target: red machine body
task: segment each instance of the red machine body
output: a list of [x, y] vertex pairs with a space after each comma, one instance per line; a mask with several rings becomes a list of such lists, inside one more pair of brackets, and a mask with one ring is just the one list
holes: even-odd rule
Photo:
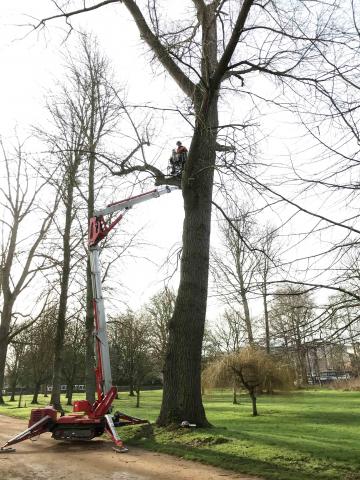
[[49, 406], [44, 408], [32, 409], [28, 425], [28, 427], [31, 427], [45, 417], [49, 417], [49, 418], [52, 422], [56, 422], [57, 418], [57, 412], [53, 407]]
[[[96, 213], [89, 223], [88, 244], [92, 278], [95, 337], [95, 349], [97, 361], [97, 365], [95, 369], [97, 400], [92, 404], [86, 400], [76, 400], [73, 405], [73, 413], [61, 416], [52, 406], [32, 410], [29, 422], [28, 429], [12, 438], [1, 447], [0, 452], [10, 451], [10, 446], [46, 432], [51, 432], [53, 438], [59, 440], [90, 440], [106, 432], [114, 442], [116, 451], [127, 451], [117, 433], [115, 427], [120, 426], [147, 423], [149, 422], [117, 411], [112, 418], [110, 413], [113, 401], [117, 394], [117, 389], [112, 385], [109, 350], [106, 329], [106, 320], [101, 287], [101, 280], [99, 256], [99, 243], [119, 222], [123, 217], [124, 213], [134, 205], [170, 192], [176, 187], [166, 187], [162, 189], [156, 189], [109, 205], [104, 209]], [[123, 210], [112, 222], [107, 223], [103, 217], [110, 214]]]
[[90, 402], [86, 400], [78, 400], [73, 402], [73, 412], [85, 412], [86, 414], [90, 414], [92, 410], [92, 406]]

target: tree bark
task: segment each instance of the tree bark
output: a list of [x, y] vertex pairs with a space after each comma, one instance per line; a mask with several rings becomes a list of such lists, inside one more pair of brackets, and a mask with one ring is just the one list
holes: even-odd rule
[[218, 99], [220, 82], [213, 78], [218, 71], [216, 5], [212, 3], [204, 6], [198, 11], [199, 19], [202, 25], [202, 47], [201, 70], [202, 81], [197, 85], [193, 98], [196, 117], [195, 127], [188, 157], [182, 177], [182, 189], [185, 214], [183, 226], [180, 282], [173, 315], [169, 323], [169, 337], [164, 368], [164, 384], [162, 405], [158, 421], [158, 425], [178, 424], [185, 420], [203, 427], [210, 425], [206, 417], [201, 394], [201, 356], [206, 314], [208, 286], [212, 196], [216, 155], [216, 141], [218, 124]]
[[205, 321], [208, 285], [208, 280], [212, 193], [215, 158], [216, 128], [218, 124], [217, 95], [212, 99], [203, 98], [203, 102], [209, 101], [206, 111], [199, 112], [196, 126], [182, 180], [185, 215], [183, 227], [183, 248], [181, 262], [181, 279], [173, 316], [169, 323], [169, 338], [164, 369], [164, 381], [163, 400], [158, 421], [158, 425], [165, 425], [186, 420], [199, 426], [209, 426], [206, 418], [201, 396], [201, 355]]

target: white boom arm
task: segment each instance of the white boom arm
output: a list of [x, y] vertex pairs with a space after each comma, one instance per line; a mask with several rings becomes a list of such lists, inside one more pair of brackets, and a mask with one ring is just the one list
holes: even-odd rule
[[[125, 212], [134, 206], [167, 193], [169, 193], [179, 188], [172, 186], [166, 186], [111, 204], [101, 210], [95, 211], [95, 216], [90, 220], [89, 233], [89, 253], [91, 273], [95, 322], [95, 342], [97, 362], [96, 374], [96, 378], [98, 397], [101, 393], [105, 396], [112, 386], [110, 358], [105, 315], [104, 299], [102, 294], [101, 273], [99, 257], [100, 249], [99, 243], [120, 220]], [[104, 221], [103, 216], [122, 211], [124, 212], [107, 227]]]
[[101, 210], [95, 211], [95, 217], [101, 216], [108, 215], [116, 212], [120, 210], [127, 210], [140, 203], [142, 203], [151, 199], [159, 197], [162, 195], [178, 189], [178, 187], [172, 186], [165, 186], [132, 197], [107, 205], [107, 207]]

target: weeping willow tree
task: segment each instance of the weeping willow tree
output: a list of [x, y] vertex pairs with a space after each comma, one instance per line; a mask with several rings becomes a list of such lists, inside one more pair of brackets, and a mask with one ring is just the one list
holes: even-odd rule
[[223, 356], [207, 366], [203, 373], [202, 378], [203, 386], [209, 388], [221, 388], [232, 387], [236, 384], [246, 389], [251, 399], [253, 416], [258, 416], [257, 405], [257, 395], [263, 391], [267, 391], [276, 389], [281, 390], [286, 390], [291, 388], [294, 384], [292, 371], [279, 360], [268, 354], [262, 349], [251, 347], [246, 347], [237, 352]]

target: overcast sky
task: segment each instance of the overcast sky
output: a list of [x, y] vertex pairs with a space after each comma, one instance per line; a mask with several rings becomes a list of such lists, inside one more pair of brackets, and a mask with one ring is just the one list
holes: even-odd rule
[[[48, 28], [38, 33], [32, 31], [30, 24], [36, 24], [36, 20], [54, 11], [49, 0], [38, 0], [30, 4], [25, 0], [15, 0], [11, 2], [2, 2], [0, 9], [0, 62], [2, 74], [0, 76], [0, 135], [8, 140], [18, 135], [22, 139], [31, 136], [31, 126], [40, 124], [44, 117], [46, 97], [49, 91], [56, 89], [56, 84], [64, 74], [64, 55], [68, 49], [72, 53], [77, 40], [75, 31], [65, 42], [67, 32], [63, 21], [50, 23]], [[99, 12], [77, 17], [73, 23], [75, 29], [94, 33], [98, 38], [101, 50], [109, 57], [115, 72], [116, 80], [126, 88], [130, 100], [134, 103], [143, 104], [158, 98], [158, 106], [175, 107], [178, 91], [176, 86], [163, 76], [154, 75], [153, 71], [144, 63], [144, 48], [140, 44], [139, 34], [128, 16], [125, 8], [118, 5], [103, 9]], [[123, 283], [129, 287], [126, 299], [131, 307], [136, 307], [163, 286], [162, 279], [167, 275], [164, 270], [159, 271], [159, 267], [165, 259], [169, 250], [180, 246], [183, 214], [181, 192], [175, 192], [134, 208], [127, 216], [127, 223], [132, 231], [142, 229], [140, 238], [152, 246], [137, 253], [138, 259], [127, 263], [126, 271], [118, 273]], [[165, 167], [177, 139], [184, 139], [185, 144], [190, 133], [188, 127], [175, 117], [171, 126], [171, 117], [168, 125], [159, 127], [170, 133], [164, 137], [160, 135], [156, 139], [162, 143], [155, 146], [163, 150], [163, 166]], [[98, 197], [98, 209], [110, 202], [108, 198]], [[118, 191], [118, 199], [126, 197], [128, 192]], [[38, 146], [30, 140], [26, 143], [34, 150]], [[174, 285], [178, 282], [175, 276]]]
[[[35, 32], [31, 27], [40, 19], [55, 12], [51, 0], [14, 0], [2, 3], [0, 7], [0, 62], [1, 67], [0, 84], [0, 135], [8, 140], [16, 134], [22, 138], [31, 135], [31, 126], [40, 124], [44, 116], [44, 107], [48, 92], [55, 89], [64, 72], [64, 55], [67, 49], [74, 53], [77, 29], [94, 33], [98, 38], [100, 47], [110, 59], [118, 82], [126, 87], [130, 101], [139, 104], [151, 103], [163, 107], [175, 107], [181, 94], [174, 82], [152, 69], [148, 62], [148, 56], [137, 31], [125, 8], [121, 4], [111, 5], [87, 14], [74, 17], [72, 22], [75, 32], [66, 40], [67, 30], [63, 20], [50, 22], [46, 28]], [[183, 214], [181, 192], [176, 192], [138, 207], [128, 215], [133, 229], [143, 228], [142, 237], [145, 241], [157, 246], [138, 253], [147, 258], [152, 261], [139, 260], [128, 263], [126, 270], [118, 273], [131, 290], [128, 297], [129, 304], [134, 307], [138, 305], [161, 287], [165, 272], [159, 272], [158, 266], [164, 261], [168, 250], [180, 246]], [[291, 124], [287, 117], [264, 111], [262, 136], [270, 138], [263, 141], [262, 153], [264, 164], [271, 164], [280, 171], [289, 160], [290, 153], [294, 162], [298, 151], [303, 153], [308, 146], [304, 140], [296, 138], [298, 126]], [[162, 167], [166, 167], [170, 151], [178, 138], [187, 144], [191, 134], [189, 127], [179, 116], [167, 115], [166, 124], [158, 123], [155, 150], [159, 156]], [[183, 2], [169, 1], [166, 14], [175, 18], [182, 13]], [[295, 233], [304, 229], [304, 224], [313, 220], [297, 215], [298, 221], [287, 226], [288, 232]], [[215, 300], [210, 300], [210, 316], [215, 317], [219, 309]], [[309, 194], [308, 201], [316, 210], [324, 199], [316, 200]], [[236, 115], [241, 103], [228, 104], [230, 114]], [[269, 214], [272, 221], [280, 220], [279, 211], [272, 210]], [[327, 210], [333, 209], [336, 215], [336, 197], [327, 204]], [[314, 152], [308, 150], [302, 161], [304, 165]], [[267, 89], [266, 82], [259, 85], [262, 94]], [[125, 196], [126, 192], [118, 191], [119, 200]], [[37, 147], [30, 138], [29, 143], [34, 151]], [[109, 199], [103, 197], [103, 203], [96, 206], [106, 205]], [[312, 246], [309, 242], [303, 251], [307, 251]], [[178, 282], [175, 275], [174, 286]]]

